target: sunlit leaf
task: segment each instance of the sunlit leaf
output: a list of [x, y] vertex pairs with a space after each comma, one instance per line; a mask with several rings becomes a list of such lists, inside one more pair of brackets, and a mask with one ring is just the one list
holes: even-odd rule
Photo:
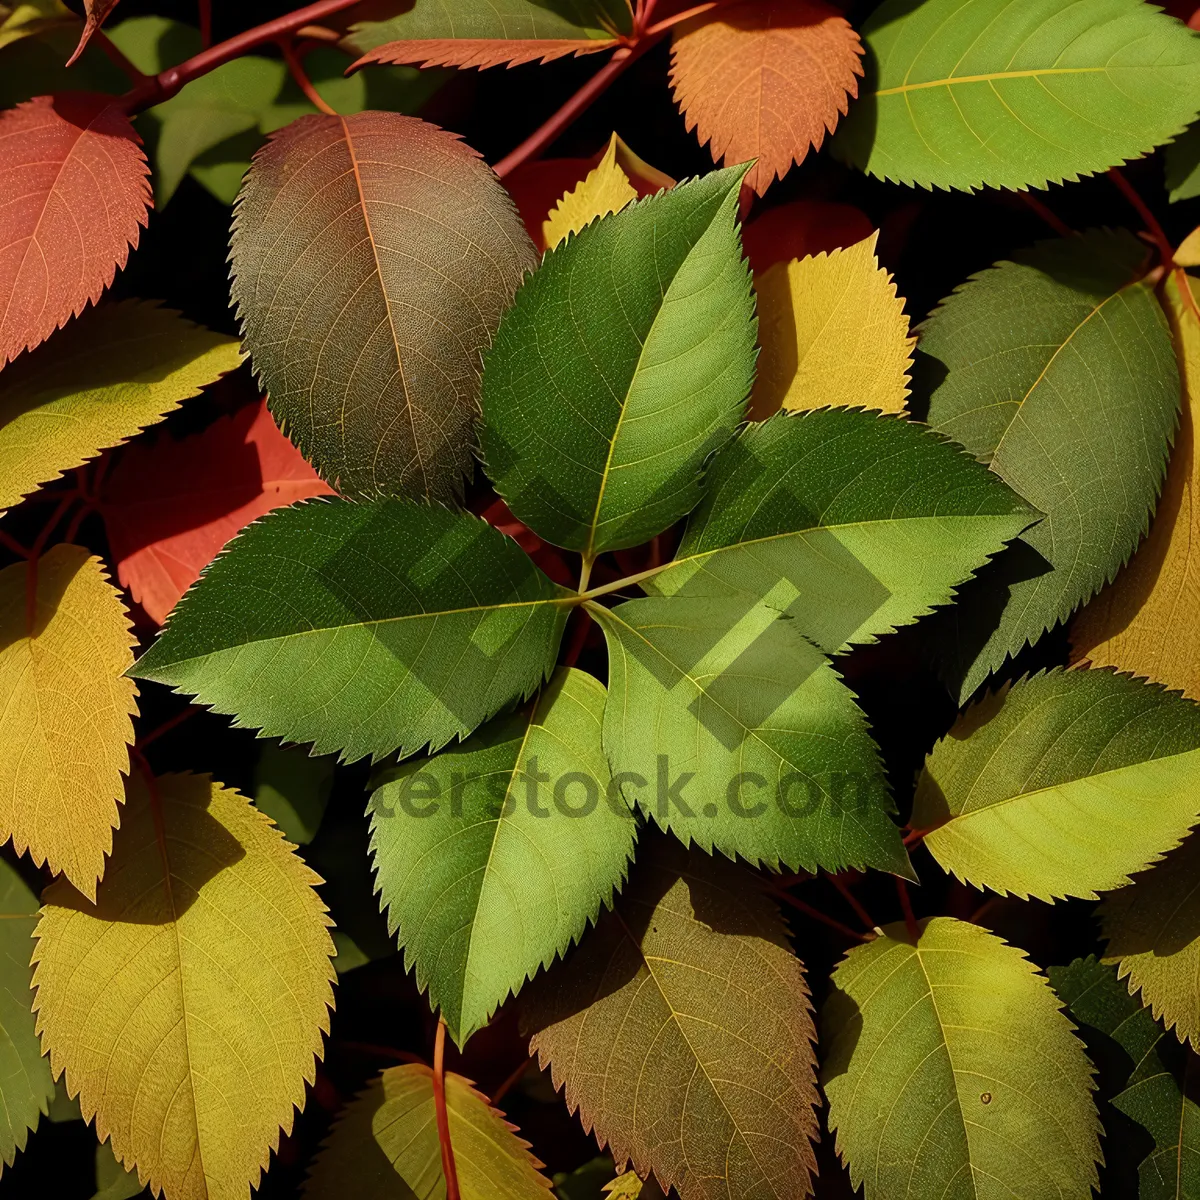
[[620, 211], [636, 198], [638, 193], [617, 159], [619, 140], [614, 132], [599, 164], [573, 189], [563, 195], [544, 221], [542, 233], [544, 243], [549, 250], [555, 248], [571, 234], [576, 233], [594, 221], [611, 213]]

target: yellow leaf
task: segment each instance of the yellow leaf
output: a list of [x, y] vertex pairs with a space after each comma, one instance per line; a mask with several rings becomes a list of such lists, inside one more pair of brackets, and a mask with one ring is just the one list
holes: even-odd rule
[[332, 1005], [329, 920], [313, 885], [320, 882], [271, 822], [244, 797], [202, 776], [170, 775], [151, 781], [138, 774], [130, 781], [123, 821], [95, 905], [61, 880], [48, 889], [37, 930], [34, 981], [39, 1032], [56, 1078], [65, 1070], [69, 1094], [79, 1094], [81, 1111], [127, 1168], [137, 1166], [140, 1180], [170, 1200], [247, 1200], [283, 1130], [288, 1133], [314, 1071]]
[[618, 212], [637, 197], [637, 193], [617, 160], [619, 138], [614, 132], [602, 161], [573, 190], [565, 193], [543, 223], [543, 239], [548, 249], [552, 249], [566, 239], [569, 234], [578, 232], [592, 222], [611, 213]]
[[[345, 1200], [440, 1200], [447, 1194], [441, 1165], [430, 1068], [422, 1064], [408, 1064], [386, 1069], [347, 1108], [317, 1158], [303, 1193], [308, 1200]], [[462, 1200], [552, 1200], [549, 1181], [536, 1169], [541, 1166], [509, 1124], [466, 1079], [449, 1072], [445, 1076], [447, 1117]]]
[[1200, 266], [1200, 228], [1196, 228], [1186, 237], [1174, 253], [1174, 259], [1176, 264], [1181, 267], [1191, 267]]
[[1180, 285], [1188, 278], [1179, 270], [1168, 277], [1163, 288], [1167, 312], [1174, 334], [1184, 392], [1181, 419], [1162, 494], [1147, 538], [1121, 572], [1077, 617], [1071, 629], [1072, 659], [1149, 677], [1200, 701], [1200, 622], [1195, 618], [1200, 602], [1200, 465], [1196, 455], [1195, 428], [1200, 415], [1200, 310], [1194, 285], [1185, 293]]
[[810, 409], [827, 406], [859, 406], [895, 413], [903, 412], [914, 340], [909, 334], [909, 324], [891, 276], [880, 267], [876, 256], [877, 233], [849, 247], [771, 266], [756, 279], [760, 350], [757, 378], [750, 401], [750, 417], [760, 421], [780, 409]]
[[31, 565], [22, 562], [0, 571], [0, 838], [11, 839], [18, 853], [28, 849], [34, 861], [68, 877], [82, 891], [92, 897], [112, 841], [112, 828], [119, 823], [118, 804], [123, 794], [122, 773], [128, 771], [128, 744], [134, 740], [131, 716], [136, 714], [135, 685], [122, 674], [133, 662], [131, 627], [118, 593], [107, 580], [99, 560], [78, 546], [58, 545], [40, 559], [35, 568], [36, 607], [31, 631], [27, 606]]
[[603, 1189], [604, 1194], [611, 1200], [639, 1200], [643, 1195], [643, 1182], [633, 1170], [624, 1173], [605, 1185]]
[[174, 313], [149, 303], [131, 301], [102, 307], [72, 322], [36, 351], [23, 355], [0, 372], [0, 511], [16, 503], [39, 486], [154, 423], [198, 391], [240, 363], [240, 349], [236, 340], [197, 327]]
[[0, 49], [25, 37], [51, 30], [80, 24], [78, 18], [59, 0], [32, 0], [14, 5], [0, 3]]

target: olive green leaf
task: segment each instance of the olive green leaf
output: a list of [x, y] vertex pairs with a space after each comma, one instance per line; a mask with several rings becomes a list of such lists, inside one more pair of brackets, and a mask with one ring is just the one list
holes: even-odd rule
[[1163, 478], [1180, 402], [1179, 372], [1166, 319], [1144, 274], [1144, 246], [1128, 232], [1099, 231], [1040, 245], [974, 276], [943, 303], [922, 327], [920, 349], [945, 369], [945, 378], [931, 396], [928, 422], [969, 449], [1047, 517], [1024, 535], [1021, 555], [1010, 555], [987, 576], [986, 596], [1004, 607], [998, 618], [989, 612], [980, 629], [964, 623], [947, 670], [965, 700], [992, 671], [1110, 582], [1145, 533]]
[[641, 1177], [650, 1174], [688, 1200], [739, 1200], [809, 1196], [814, 1159], [811, 1143], [817, 1136], [814, 1033], [803, 964], [793, 956], [777, 912], [745, 868], [661, 841], [650, 855], [644, 852], [614, 911], [605, 915], [564, 962], [528, 987], [522, 998], [522, 1022], [543, 1067], [549, 1064], [556, 1088], [565, 1085], [567, 1103], [619, 1163], [630, 1158]]
[[178, 605], [157, 641], [130, 672], [137, 677], [156, 680], [271, 736], [314, 744], [315, 753], [339, 751], [346, 760], [439, 747], [468, 733], [507, 705], [534, 693], [553, 666], [572, 594], [552, 583], [512, 541], [475, 516], [397, 499], [363, 503], [335, 500], [310, 502], [275, 511], [240, 534]]
[[903, 924], [887, 926], [874, 941], [850, 951], [833, 975], [833, 990], [822, 1012], [822, 1081], [838, 1152], [868, 1200], [898, 1200], [902, 1197], [1020, 1196], [1025, 1200], [1090, 1200], [1097, 1177], [1100, 1126], [1092, 1100], [1092, 1069], [1054, 993], [1021, 951], [977, 926], [947, 916], [921, 921], [914, 941]]
[[409, 760], [374, 792], [370, 806], [373, 854], [382, 903], [387, 906], [390, 932], [399, 934], [406, 960], [460, 1045], [488, 1020], [498, 1005], [580, 936], [623, 880], [634, 847], [634, 816], [611, 782], [600, 738], [606, 693], [603, 685], [582, 670], [562, 669], [527, 711], [493, 721], [461, 746], [428, 759]]
[[1176, 202], [1200, 196], [1200, 122], [1192, 126], [1164, 151], [1164, 161], [1166, 177], [1165, 181], [1171, 202]]
[[750, 279], [735, 222], [743, 168], [730, 168], [678, 186], [589, 225], [548, 254], [538, 272], [524, 284], [485, 358], [482, 447], [489, 475], [515, 515], [549, 541], [592, 557], [602, 551], [640, 544], [687, 513], [698, 502], [701, 467], [711, 452], [727, 440], [742, 416], [753, 379], [756, 329]]
[[254, 799], [256, 806], [273, 820], [288, 840], [298, 845], [311, 843], [321, 824], [334, 783], [335, 761], [330, 757], [311, 757], [299, 748], [289, 748], [276, 743], [268, 743], [263, 746], [254, 777]]
[[941, 866], [969, 884], [1024, 898], [1097, 897], [1097, 892], [1124, 886], [1131, 876], [1176, 846], [1200, 818], [1200, 705], [1156, 685], [1105, 669], [1050, 671], [1013, 685], [973, 706], [932, 752], [916, 788], [911, 824], [926, 831], [925, 844]]
[[860, 28], [868, 52], [869, 80], [837, 131], [840, 149], [854, 164], [876, 176], [932, 188], [1041, 187], [1105, 169], [1145, 153], [1179, 133], [1200, 111], [1200, 44], [1183, 25], [1139, 0], [1098, 0], [1069, 4], [1054, 0], [886, 0]]

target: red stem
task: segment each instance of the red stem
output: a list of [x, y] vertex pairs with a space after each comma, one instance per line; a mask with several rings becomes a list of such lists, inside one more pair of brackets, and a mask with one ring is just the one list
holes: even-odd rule
[[853, 894], [846, 883], [836, 875], [828, 875], [830, 881], [848, 903], [868, 931], [876, 928], [876, 923], [866, 909]]
[[1138, 213], [1158, 247], [1163, 263], [1168, 271], [1174, 268], [1173, 248], [1163, 228], [1148, 206], [1118, 168], [1113, 168], [1108, 171], [1109, 177]]
[[492, 1095], [491, 1101], [494, 1106], [498, 1106], [505, 1095], [525, 1076], [533, 1062], [532, 1054], [502, 1082]]
[[138, 738], [137, 743], [139, 749], [143, 751], [160, 738], [171, 731], [202, 710], [194, 705], [190, 705], [180, 713], [162, 723], [143, 737]]
[[307, 75], [293, 46], [291, 36], [280, 38], [278, 44], [285, 62], [292, 77], [306, 97], [318, 110], [328, 115], [337, 116], [337, 112], [325, 101]]
[[1018, 193], [1026, 205], [1034, 212], [1051, 228], [1062, 237], [1074, 236], [1075, 231], [1055, 214], [1048, 206], [1026, 191]]
[[100, 47], [100, 48], [115, 66], [123, 72], [135, 87], [146, 83], [149, 78], [120, 50], [102, 30], [97, 29], [93, 33], [90, 40]]
[[871, 940], [869, 936], [856, 931], [785, 891], [767, 888], [767, 894], [795, 908], [802, 913], [834, 930], [843, 936], [854, 941], [865, 942]]
[[198, 15], [202, 49], [208, 49], [212, 44], [212, 15], [211, 0], [198, 0]]
[[14, 554], [23, 559], [28, 560], [30, 556], [30, 551], [20, 543], [2, 530], [0, 530], [0, 545]]
[[723, 0], [709, 0], [709, 2], [698, 5], [665, 19], [646, 29], [644, 36], [651, 37], [659, 36], [678, 24], [722, 6]]
[[446, 1184], [446, 1200], [461, 1200], [449, 1127], [444, 1080], [444, 1058], [446, 1027], [444, 1021], [439, 1020], [435, 1042], [433, 1072], [433, 1087], [436, 1119], [443, 1171]]
[[181, 63], [145, 80], [122, 98], [121, 105], [126, 113], [133, 114], [171, 98], [189, 82], [265, 43], [274, 42], [296, 30], [354, 6], [362, 0], [320, 0], [293, 12], [255, 27], [206, 49]]
[[897, 876], [895, 880], [896, 887], [907, 930], [910, 937], [915, 944], [919, 937], [919, 928], [917, 924], [905, 880]]

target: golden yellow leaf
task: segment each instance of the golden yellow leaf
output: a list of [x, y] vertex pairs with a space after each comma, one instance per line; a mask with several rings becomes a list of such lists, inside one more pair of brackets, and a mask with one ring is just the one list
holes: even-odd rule
[[552, 249], [566, 239], [569, 234], [578, 232], [593, 221], [622, 209], [637, 197], [637, 192], [617, 160], [619, 138], [614, 133], [602, 160], [573, 190], [565, 193], [543, 222], [543, 239], [548, 249]]
[[320, 882], [269, 819], [241, 795], [202, 776], [168, 775], [152, 781], [137, 773], [130, 782], [124, 817], [95, 905], [62, 880], [48, 889], [35, 937], [34, 1010], [55, 1078], [66, 1071], [67, 1087], [102, 1141], [110, 1137], [115, 1155], [167, 1200], [246, 1200], [304, 1097], [304, 1084], [313, 1080], [332, 1003], [329, 918], [312, 885]]
[[859, 406], [895, 413], [903, 412], [914, 340], [909, 334], [909, 324], [891, 276], [880, 267], [876, 255], [877, 232], [850, 247], [771, 266], [756, 279], [760, 350], [757, 378], [750, 401], [750, 417], [760, 421], [780, 409], [809, 409], [827, 406]]
[[1200, 266], [1200, 226], [1187, 236], [1176, 250], [1173, 256], [1176, 264], [1181, 267], [1191, 267]]
[[[108, 581], [99, 560], [78, 546], [58, 545], [32, 566], [22, 562], [0, 571], [0, 838], [11, 839], [18, 853], [28, 850], [35, 862], [67, 876], [78, 889], [93, 897], [119, 819], [118, 804], [123, 794], [122, 773], [128, 771], [128, 744], [133, 741], [132, 715], [136, 714], [134, 683], [122, 674], [133, 662], [131, 627], [118, 593]], [[27, 606], [31, 569], [36, 596], [32, 629]]]
[[1200, 412], [1200, 309], [1194, 285], [1182, 290], [1187, 276], [1177, 270], [1163, 284], [1167, 313], [1173, 330], [1184, 392], [1181, 419], [1163, 491], [1147, 537], [1115, 579], [1077, 617], [1071, 629], [1072, 659], [1146, 676], [1200, 701], [1200, 622], [1195, 618], [1200, 604], [1200, 495], [1200, 463], [1196, 456], [1195, 429]]

